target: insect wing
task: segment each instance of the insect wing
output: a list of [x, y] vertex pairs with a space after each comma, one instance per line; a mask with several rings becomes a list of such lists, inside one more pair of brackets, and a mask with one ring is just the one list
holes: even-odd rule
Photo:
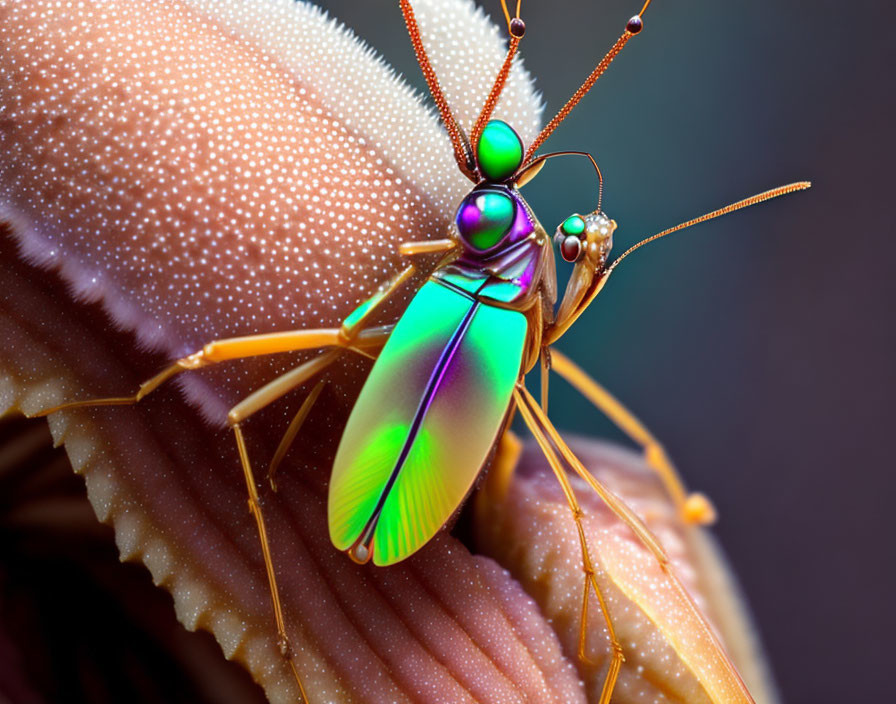
[[501, 428], [519, 372], [527, 328], [526, 318], [518, 312], [487, 306], [431, 280], [418, 292], [385, 345], [352, 411], [336, 455], [329, 491], [329, 524], [332, 543], [341, 550], [349, 549], [367, 532], [373, 530], [373, 561], [380, 566], [399, 562], [424, 545], [452, 515], [467, 494], [490, 451]]

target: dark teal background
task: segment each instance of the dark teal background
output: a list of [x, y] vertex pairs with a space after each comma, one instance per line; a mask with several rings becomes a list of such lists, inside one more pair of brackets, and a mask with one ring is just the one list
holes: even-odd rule
[[[719, 220], [651, 246], [628, 261], [561, 345], [634, 410], [663, 441], [692, 487], [708, 492], [721, 511], [717, 530], [753, 608], [786, 703], [799, 704], [891, 701], [894, 625], [893, 480], [894, 314], [893, 139], [895, 46], [892, 30], [896, 10], [882, 2], [733, 2], [655, 0], [645, 17], [645, 28], [546, 147], [588, 150], [596, 155], [606, 177], [604, 208], [618, 222], [617, 251], [648, 234], [766, 188], [801, 179], [813, 180], [814, 189]], [[522, 12], [529, 28], [521, 50], [553, 115], [612, 43], [640, 4], [616, 1], [525, 0]], [[345, 0], [323, 3], [422, 87], [395, 2]], [[571, 164], [554, 169], [527, 189], [528, 198], [549, 230], [572, 211], [593, 207], [590, 175]], [[602, 418], [558, 381], [552, 393], [552, 415], [562, 429], [614, 438], [620, 437]]]

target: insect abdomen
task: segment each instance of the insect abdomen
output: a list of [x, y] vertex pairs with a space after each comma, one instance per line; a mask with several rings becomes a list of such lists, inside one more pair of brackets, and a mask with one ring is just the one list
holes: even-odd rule
[[337, 548], [347, 551], [360, 542], [371, 547], [375, 564], [384, 565], [400, 561], [424, 545], [452, 515], [467, 494], [499, 434], [520, 369], [527, 328], [526, 316], [516, 311], [491, 307], [431, 279], [417, 293], [384, 347], [352, 411], [336, 455], [329, 491], [329, 522], [331, 539]]

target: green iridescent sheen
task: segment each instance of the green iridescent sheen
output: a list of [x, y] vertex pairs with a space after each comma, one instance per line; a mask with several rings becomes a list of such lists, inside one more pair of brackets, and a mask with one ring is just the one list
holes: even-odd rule
[[515, 311], [480, 304], [453, 364], [454, 374], [445, 374], [451, 382], [436, 395], [394, 487], [385, 502], [374, 537], [379, 564], [392, 564], [403, 559], [424, 545], [454, 513], [469, 491], [496, 440], [509, 406], [513, 388], [519, 376], [522, 351], [527, 329], [525, 316]]
[[484, 128], [477, 146], [477, 160], [481, 174], [488, 180], [495, 181], [503, 181], [511, 177], [522, 163], [524, 154], [522, 142], [514, 130], [505, 122], [498, 120], [492, 120]]
[[[401, 561], [427, 543], [456, 510], [470, 490], [501, 429], [519, 373], [527, 329], [525, 316], [516, 311], [483, 305], [432, 280], [419, 290], [383, 349], [353, 409], [336, 455], [329, 493], [330, 536], [336, 548], [347, 550], [360, 538], [382, 500], [372, 541], [374, 565], [387, 565]], [[456, 344], [451, 355], [444, 354], [453, 339]], [[395, 480], [384, 493], [396, 467]], [[434, 375], [441, 362], [445, 373]], [[426, 389], [436, 389], [429, 398]]]
[[514, 215], [514, 204], [511, 198], [504, 193], [490, 192], [477, 196], [476, 204], [481, 214], [479, 224], [475, 231], [468, 236], [469, 243], [478, 250], [487, 250], [496, 245], [507, 232], [513, 223]]
[[577, 236], [584, 232], [585, 228], [585, 223], [582, 217], [574, 215], [568, 218], [562, 223], [561, 228], [565, 234]]
[[488, 277], [484, 272], [479, 276], [474, 277], [462, 272], [449, 270], [440, 270], [439, 275], [440, 280], [447, 282], [473, 295], [479, 290]]
[[481, 292], [481, 296], [485, 299], [489, 299], [505, 303], [509, 303], [520, 298], [522, 290], [522, 288], [519, 284], [512, 281], [493, 281], [486, 286]]
[[424, 386], [446, 343], [469, 308], [469, 301], [458, 295], [453, 295], [440, 285], [427, 283], [417, 294], [400, 320], [381, 353], [355, 404], [342, 436], [335, 460], [330, 482], [328, 515], [331, 540], [337, 549], [346, 550], [358, 539], [371, 516], [406, 439]]
[[383, 297], [378, 294], [361, 303], [344, 321], [343, 324], [344, 328], [350, 329], [359, 323], [371, 309], [375, 303]]

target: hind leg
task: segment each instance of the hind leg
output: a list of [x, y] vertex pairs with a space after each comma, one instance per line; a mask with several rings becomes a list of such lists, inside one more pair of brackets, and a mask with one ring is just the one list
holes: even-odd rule
[[518, 384], [516, 394], [518, 404], [521, 400], [529, 412], [529, 417], [541, 438], [540, 443], [547, 457], [547, 451], [555, 448], [562, 458], [591, 488], [615, 515], [629, 528], [640, 543], [651, 553], [669, 586], [673, 591], [679, 605], [686, 610], [693, 626], [699, 629], [701, 636], [710, 644], [712, 656], [720, 667], [733, 701], [753, 702], [745, 685], [724, 650], [714, 630], [709, 626], [693, 598], [672, 569], [669, 558], [659, 541], [639, 517], [620, 499], [588, 471], [571, 450], [548, 418], [544, 416], [534, 399], [522, 384]]
[[249, 454], [241, 426], [242, 422], [284, 394], [300, 385], [335, 361], [341, 351], [336, 350], [325, 353], [276, 379], [234, 407], [227, 416], [234, 433], [247, 491], [249, 510], [255, 521], [267, 577], [277, 635], [279, 650], [288, 663], [301, 693], [303, 703], [309, 702], [298, 667], [294, 659], [287, 633], [274, 565], [261, 502]]
[[660, 443], [628, 409], [570, 359], [552, 347], [550, 351], [550, 363], [552, 368], [593, 404], [633, 441], [642, 447], [647, 464], [660, 478], [678, 508], [683, 519], [690, 523], [709, 524], [715, 520], [716, 513], [709, 499], [702, 493], [688, 493], [674, 466]]
[[277, 491], [275, 476], [276, 471], [302, 427], [304, 422], [325, 385], [324, 380], [318, 382], [303, 402], [298, 411], [290, 423], [279, 444], [268, 467], [267, 478], [272, 490]]
[[[342, 353], [342, 349], [334, 349], [323, 353], [273, 380], [247, 397], [228, 412], [228, 422], [233, 429], [247, 489], [249, 510], [255, 521], [266, 572], [280, 651], [287, 660], [302, 694], [304, 702], [308, 702], [301, 676], [294, 660], [286, 629], [285, 621], [263, 511], [249, 454], [241, 425], [253, 415], [323, 371], [333, 363]], [[318, 384], [313, 392], [311, 403], [306, 400], [302, 407], [306, 409], [302, 421], [322, 385]], [[291, 423], [291, 427], [301, 425], [301, 420]], [[297, 426], [290, 440], [299, 431]]]
[[130, 396], [104, 398], [70, 402], [45, 410], [37, 415], [44, 416], [56, 411], [70, 408], [135, 404], [175, 375], [190, 369], [195, 369], [225, 360], [323, 347], [330, 349], [270, 382], [250, 395], [230, 410], [227, 419], [233, 430], [247, 489], [249, 509], [255, 521], [266, 571], [280, 650], [288, 662], [304, 702], [309, 701], [290, 647], [261, 503], [241, 424], [252, 415], [325, 369], [347, 349], [370, 357], [368, 350], [382, 346], [391, 333], [392, 325], [363, 329], [372, 312], [410, 277], [414, 270], [411, 265], [388, 282], [373, 296], [356, 309], [339, 328], [291, 331], [226, 339], [211, 342], [198, 351], [179, 360], [142, 384], [136, 393]]
[[586, 644], [590, 594], [593, 589], [597, 598], [601, 613], [606, 625], [611, 647], [611, 657], [601, 694], [599, 704], [609, 704], [624, 658], [622, 647], [618, 640], [608, 606], [597, 582], [595, 571], [582, 522], [584, 514], [560, 460], [555, 451], [538, 415], [539, 409], [522, 384], [518, 384], [514, 392], [516, 404], [527, 426], [532, 433], [560, 483], [575, 522], [582, 556], [582, 564], [584, 575], [584, 584], [581, 610], [578, 655], [582, 661], [589, 662], [585, 650]]

